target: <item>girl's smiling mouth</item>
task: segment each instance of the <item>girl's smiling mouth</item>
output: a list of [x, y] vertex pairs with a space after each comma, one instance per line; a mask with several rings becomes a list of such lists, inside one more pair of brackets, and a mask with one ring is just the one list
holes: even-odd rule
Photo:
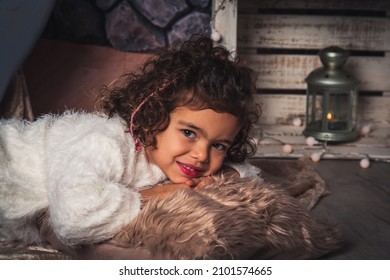
[[185, 164], [180, 162], [177, 162], [178, 166], [182, 173], [189, 177], [199, 177], [204, 171], [205, 170], [196, 167], [192, 165]]

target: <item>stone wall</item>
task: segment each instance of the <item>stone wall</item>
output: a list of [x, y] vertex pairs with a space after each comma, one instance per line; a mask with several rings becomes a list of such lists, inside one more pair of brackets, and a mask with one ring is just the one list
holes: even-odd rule
[[167, 46], [178, 40], [186, 39], [192, 34], [210, 34], [211, 7], [211, 0], [57, 0], [51, 16], [43, 33], [43, 38], [55, 39], [84, 44], [111, 46], [122, 51], [151, 53], [159, 49]]

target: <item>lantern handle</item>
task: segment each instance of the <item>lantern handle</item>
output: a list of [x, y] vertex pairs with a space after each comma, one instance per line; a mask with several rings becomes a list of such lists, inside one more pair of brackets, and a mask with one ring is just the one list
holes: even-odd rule
[[349, 52], [340, 47], [336, 46], [331, 46], [323, 49], [319, 52], [319, 54], [321, 61], [324, 66], [329, 68], [332, 69], [336, 68], [340, 68], [344, 65], [346, 61], [349, 56]]

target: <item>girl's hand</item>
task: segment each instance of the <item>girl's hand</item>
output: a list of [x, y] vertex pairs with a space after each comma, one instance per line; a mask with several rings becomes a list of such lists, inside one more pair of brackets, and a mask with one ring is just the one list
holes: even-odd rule
[[[160, 198], [165, 197], [178, 190], [179, 189], [187, 189], [185, 188], [198, 189], [202, 188], [205, 186], [214, 182], [214, 178], [211, 176], [204, 177], [194, 178], [188, 180], [184, 183], [170, 183], [162, 184], [150, 189], [141, 190], [140, 193], [144, 201], [145, 201], [154, 197]], [[239, 173], [234, 169], [227, 166], [222, 166], [216, 175], [222, 175], [226, 177], [232, 176], [233, 177], [239, 177]]]
[[[198, 189], [210, 184], [214, 182], [214, 178], [212, 176], [209, 176], [205, 177], [193, 178], [187, 181], [186, 184], [190, 187], [194, 189]], [[223, 176], [229, 178], [229, 177], [233, 178], [237, 178], [239, 177], [239, 173], [234, 169], [230, 167], [226, 166], [222, 166], [220, 170], [214, 175], [219, 176]]]
[[187, 186], [192, 188], [193, 189], [199, 189], [204, 187], [205, 186], [214, 182], [214, 179], [210, 176], [206, 176], [208, 177], [202, 177], [189, 179], [186, 183]]

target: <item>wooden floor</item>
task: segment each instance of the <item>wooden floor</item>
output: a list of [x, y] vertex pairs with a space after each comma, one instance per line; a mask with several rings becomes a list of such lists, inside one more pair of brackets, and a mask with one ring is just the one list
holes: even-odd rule
[[324, 197], [314, 209], [313, 213], [317, 216], [321, 217], [338, 224], [343, 231], [346, 243], [344, 249], [326, 257], [332, 259], [390, 259], [390, 163], [380, 162], [373, 162], [369, 168], [364, 169], [359, 166], [359, 161], [351, 160], [323, 160], [316, 164], [316, 169], [319, 174], [325, 181], [327, 186], [331, 192], [328, 196]]
[[[345, 250], [326, 257], [334, 259], [390, 259], [390, 163], [380, 162], [373, 162], [368, 169], [362, 169], [357, 160], [322, 160], [314, 166], [332, 193], [321, 200], [313, 211], [314, 214], [339, 224], [344, 231], [347, 241]], [[107, 84], [125, 72], [133, 69], [141, 64], [149, 56], [145, 54], [124, 53], [103, 47], [85, 46], [46, 40], [40, 40], [28, 58], [23, 67], [31, 97], [32, 107], [36, 116], [49, 112], [60, 113], [67, 109], [81, 109], [89, 111], [93, 110], [94, 97], [102, 85]]]

